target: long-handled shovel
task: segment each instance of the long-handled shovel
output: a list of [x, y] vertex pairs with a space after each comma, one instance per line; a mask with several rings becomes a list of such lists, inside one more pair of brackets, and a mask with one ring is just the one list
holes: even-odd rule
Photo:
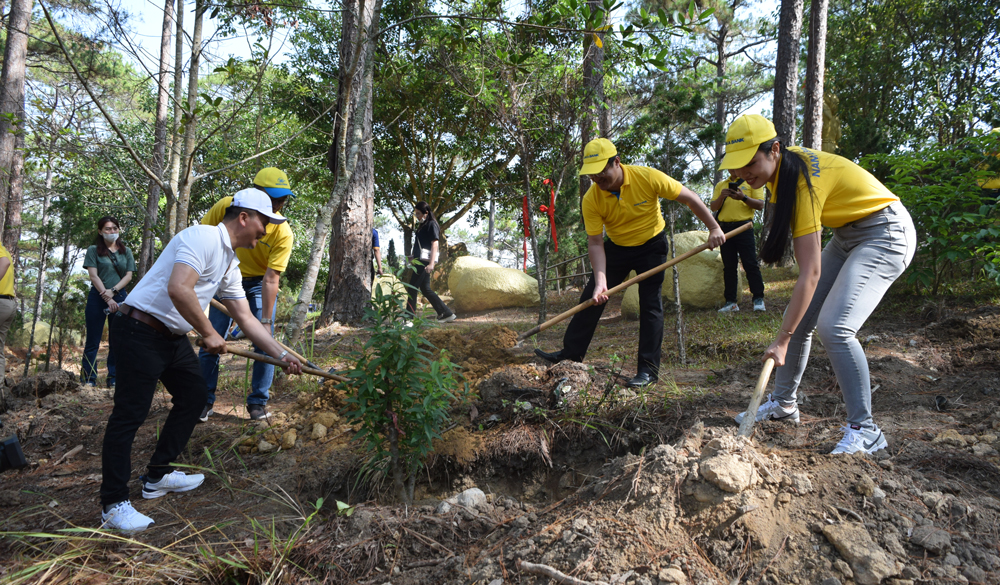
[[[608, 297], [626, 289], [631, 285], [641, 281], [705, 250], [709, 249], [709, 244], [705, 243], [690, 250], [672, 259], [661, 265], [627, 280], [605, 292]], [[538, 333], [567, 318], [593, 305], [593, 298], [588, 300], [561, 314], [541, 324], [526, 332], [519, 334], [517, 340], [521, 341]], [[732, 237], [750, 228], [753, 223], [747, 223], [725, 234], [727, 240]]]
[[[275, 342], [285, 350], [298, 359], [302, 363], [314, 369], [321, 369], [317, 365], [308, 360], [303, 356], [286, 345], [275, 339]], [[220, 302], [213, 298], [211, 301], [211, 305], [220, 311], [229, 318], [232, 318], [227, 308]], [[233, 353], [237, 353], [235, 351], [229, 350]]]
[[[288, 365], [281, 360], [266, 355], [253, 352], [226, 344], [226, 352], [257, 361], [270, 364], [283, 368]], [[318, 369], [310, 367], [304, 366], [300, 369], [304, 373], [331, 379], [341, 382], [351, 383], [351, 381], [347, 378]], [[200, 337], [196, 342], [199, 347], [203, 347], [203, 343]]]
[[762, 400], [763, 394], [767, 384], [774, 365], [774, 358], [768, 358], [765, 362], [752, 395], [751, 400], [739, 428], [738, 433], [739, 436], [749, 437], [756, 419], [756, 414]]

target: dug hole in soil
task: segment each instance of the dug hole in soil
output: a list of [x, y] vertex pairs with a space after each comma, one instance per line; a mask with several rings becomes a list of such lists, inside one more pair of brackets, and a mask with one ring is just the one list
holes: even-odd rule
[[[894, 323], [861, 330], [872, 373], [873, 410], [890, 446], [871, 457], [827, 455], [841, 436], [842, 398], [821, 345], [817, 341], [802, 385], [801, 424], [757, 423], [752, 441], [737, 437], [732, 417], [745, 409], [760, 364], [746, 363], [719, 371], [684, 371], [646, 392], [623, 389], [621, 371], [566, 362], [552, 366], [534, 359], [529, 347], [515, 347], [516, 333], [498, 324], [478, 331], [449, 326], [425, 332], [427, 339], [464, 367], [476, 399], [437, 444], [412, 507], [372, 503], [377, 487], [355, 492], [364, 456], [342, 416], [344, 389], [329, 382], [319, 391], [275, 401], [272, 420], [238, 426], [238, 406], [198, 427], [188, 457], [196, 461], [206, 447], [218, 460], [239, 452], [246, 473], [229, 476], [238, 493], [212, 476], [199, 491], [163, 503], [193, 525], [249, 514], [277, 513], [271, 499], [250, 495], [250, 486], [279, 487], [303, 503], [321, 497], [358, 503], [351, 517], [331, 515], [313, 526], [289, 559], [304, 576], [294, 582], [425, 584], [580, 583], [658, 584], [803, 583], [823, 584], [1000, 583], [1000, 469], [998, 465], [1000, 310], [990, 306], [937, 322]], [[71, 525], [94, 526], [103, 422], [110, 411], [109, 393], [66, 383], [41, 396], [37, 378], [7, 397], [6, 430], [17, 429], [33, 467], [0, 477], [3, 530], [50, 530]], [[169, 410], [169, 400], [160, 398], [136, 442], [136, 454], [152, 451], [153, 423]], [[168, 543], [183, 526], [159, 521], [150, 541]], [[59, 514], [22, 513], [54, 501]], [[77, 442], [85, 445], [82, 454], [60, 460]], [[25, 554], [9, 540], [0, 550]], [[241, 537], [241, 522], [233, 522], [232, 538]]]

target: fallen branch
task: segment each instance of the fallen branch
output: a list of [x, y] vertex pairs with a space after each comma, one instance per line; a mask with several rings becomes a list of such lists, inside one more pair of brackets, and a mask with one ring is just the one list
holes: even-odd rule
[[541, 575], [549, 578], [560, 584], [567, 585], [608, 585], [606, 582], [600, 581], [591, 582], [578, 579], [565, 574], [555, 568], [542, 564], [536, 564], [525, 561], [519, 559], [516, 564], [517, 568], [522, 571]]
[[60, 459], [56, 461], [54, 465], [58, 465], [67, 459], [71, 458], [83, 450], [83, 445], [81, 444], [75, 447], [63, 455]]

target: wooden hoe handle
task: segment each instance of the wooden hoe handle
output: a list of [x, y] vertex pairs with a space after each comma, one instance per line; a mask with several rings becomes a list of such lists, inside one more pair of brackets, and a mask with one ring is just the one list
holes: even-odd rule
[[774, 362], [773, 358], [768, 358], [765, 362], [752, 395], [750, 403], [744, 415], [738, 431], [739, 436], [749, 437], [752, 431], [756, 416], [757, 411], [760, 404], [772, 370], [774, 366]]
[[[236, 347], [227, 344], [225, 352], [284, 368], [287, 364], [281, 360], [266, 355], [253, 352]], [[318, 369], [304, 366], [300, 369], [304, 373], [335, 380], [341, 382], [350, 383], [351, 381], [347, 378]], [[200, 338], [195, 343], [200, 347], [204, 347]]]
[[[653, 275], [664, 271], [668, 268], [709, 248], [709, 243], [704, 243], [672, 259], [661, 265], [627, 280], [605, 292], [608, 297], [624, 290], [629, 286], [645, 279]], [[593, 305], [594, 302], [592, 298], [541, 324], [526, 332], [519, 334], [517, 340], [521, 341], [538, 333], [567, 318]], [[750, 228], [753, 223], [747, 223], [725, 234], [727, 240], [732, 237]]]

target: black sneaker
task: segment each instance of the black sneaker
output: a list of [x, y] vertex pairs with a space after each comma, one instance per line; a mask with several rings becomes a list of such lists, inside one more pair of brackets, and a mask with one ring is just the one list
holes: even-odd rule
[[210, 416], [214, 414], [213, 408], [213, 404], [206, 404], [203, 408], [198, 420], [203, 423], [207, 421]]
[[251, 420], [262, 420], [267, 418], [272, 415], [266, 409], [264, 405], [253, 404], [248, 406], [248, 410]]

